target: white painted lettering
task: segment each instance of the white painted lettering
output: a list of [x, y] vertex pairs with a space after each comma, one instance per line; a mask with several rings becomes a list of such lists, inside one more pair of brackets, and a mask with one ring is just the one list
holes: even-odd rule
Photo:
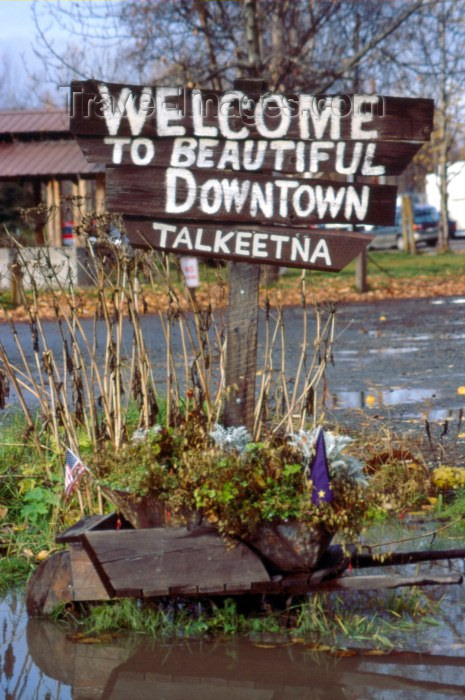
[[254, 182], [252, 184], [250, 208], [250, 213], [253, 217], [258, 215], [258, 210], [259, 208], [266, 218], [271, 218], [273, 215], [273, 183], [270, 182], [265, 184], [265, 194], [263, 191], [260, 183]]
[[[300, 185], [294, 193], [292, 200], [294, 209], [297, 215], [301, 217], [306, 217], [311, 214], [315, 207], [315, 195], [313, 189], [310, 185]], [[302, 198], [305, 194], [308, 199], [308, 203], [305, 209], [303, 206], [302, 203]]]
[[252, 257], [260, 257], [267, 258], [267, 246], [268, 234], [262, 233], [254, 233], [252, 241]]
[[349, 186], [347, 189], [344, 214], [346, 219], [350, 221], [353, 211], [357, 218], [362, 221], [366, 216], [369, 202], [370, 190], [369, 186], [363, 186], [362, 188], [361, 199], [353, 186]]
[[191, 251], [193, 248], [193, 246], [189, 230], [185, 225], [179, 232], [176, 237], [173, 243], [173, 248], [177, 248], [183, 246]]
[[316, 139], [322, 139], [329, 123], [330, 121], [330, 138], [334, 140], [340, 138], [340, 115], [332, 107], [332, 98], [330, 96], [324, 100], [324, 105], [320, 105], [321, 100], [314, 102], [310, 111], [310, 115], [312, 123], [314, 135]]
[[329, 123], [330, 125], [330, 139], [335, 140], [340, 138], [340, 113], [332, 108], [332, 104], [333, 98], [319, 98], [315, 96], [306, 94], [299, 95], [299, 125], [301, 138], [306, 139], [314, 138], [322, 140]]
[[201, 186], [200, 193], [200, 207], [202, 212], [208, 214], [215, 214], [220, 210], [222, 203], [222, 188], [220, 182], [215, 179], [209, 179]]
[[170, 97], [179, 97], [181, 89], [169, 87], [156, 87], [156, 94], [157, 132], [158, 136], [181, 136], [185, 134], [185, 127], [181, 125], [173, 125], [172, 122], [180, 121], [183, 117], [182, 111], [178, 109], [170, 109], [168, 105]]
[[237, 178], [230, 180], [225, 178], [221, 180], [221, 184], [223, 191], [224, 207], [227, 212], [230, 213], [233, 200], [236, 213], [240, 213], [244, 205], [250, 190], [250, 181], [246, 180], [239, 182]]
[[375, 129], [365, 131], [363, 128], [364, 124], [373, 120], [372, 108], [366, 108], [367, 105], [378, 105], [379, 97], [375, 95], [354, 95], [352, 120], [351, 125], [351, 138], [355, 140], [372, 139], [376, 139], [378, 136], [378, 131]]
[[245, 255], [250, 256], [250, 248], [252, 233], [244, 231], [238, 231], [237, 233], [235, 245], [235, 253], [239, 255]]
[[174, 141], [171, 155], [170, 164], [173, 167], [184, 167], [189, 168], [195, 163], [197, 142], [195, 138], [176, 138]]
[[[197, 189], [194, 177], [190, 171], [186, 169], [176, 168], [168, 168], [166, 171], [165, 181], [166, 197], [166, 204], [165, 209], [166, 213], [180, 213], [187, 212], [193, 205], [196, 199]], [[178, 202], [177, 197], [178, 181], [184, 181], [185, 198], [183, 202]]]
[[226, 141], [221, 155], [217, 167], [219, 169], [224, 169], [228, 167], [236, 171], [240, 170], [239, 147], [239, 143], [236, 141], [230, 141]]
[[194, 246], [195, 250], [200, 251], [210, 252], [212, 251], [212, 247], [210, 245], [202, 243], [203, 232], [203, 228], [198, 228], [196, 232], [195, 242]]
[[351, 163], [347, 167], [344, 163], [344, 159], [347, 146], [346, 142], [338, 142], [336, 146], [336, 152], [335, 169], [337, 173], [348, 175], [351, 175], [356, 173], [360, 163], [363, 151], [363, 144], [359, 142], [354, 144]]
[[176, 233], [176, 227], [165, 223], [153, 222], [152, 227], [155, 231], [159, 229], [160, 235], [160, 241], [159, 243], [160, 247], [165, 248], [167, 244], [166, 241], [168, 232]]
[[[243, 168], [250, 171], [257, 170], [262, 167], [264, 161], [266, 150], [268, 145], [266, 141], [256, 141], [248, 140], [244, 142], [243, 159]], [[254, 148], [256, 148], [255, 157], [253, 155]]]
[[274, 168], [277, 171], [281, 171], [283, 167], [284, 160], [284, 156], [285, 152], [291, 150], [295, 149], [295, 141], [276, 140], [272, 140], [270, 144], [270, 149], [276, 151], [275, 155]]
[[310, 245], [311, 241], [309, 237], [307, 236], [303, 238], [303, 245], [299, 234], [295, 234], [291, 239], [291, 250], [290, 259], [295, 262], [298, 255], [302, 261], [307, 262], [309, 258], [310, 252]]
[[[132, 161], [135, 165], [143, 166], [147, 165], [153, 160], [155, 153], [155, 147], [153, 141], [147, 138], [135, 138], [131, 144], [130, 152]], [[143, 149], [142, 154], [141, 153], [141, 148]]]
[[194, 135], [201, 137], [216, 137], [218, 134], [218, 128], [215, 126], [208, 126], [204, 124], [204, 111], [201, 91], [197, 90], [192, 90], [192, 109], [193, 119]]
[[369, 143], [366, 148], [365, 156], [361, 171], [361, 174], [367, 176], [379, 176], [385, 174], [385, 166], [381, 165], [373, 165], [373, 160], [376, 154], [377, 143]]
[[219, 103], [218, 116], [218, 122], [221, 135], [226, 139], [246, 139], [249, 135], [249, 130], [244, 126], [237, 131], [231, 130], [230, 122], [230, 118], [232, 116], [232, 104], [235, 102], [241, 102], [245, 97], [244, 93], [238, 90], [232, 90], [222, 96]]
[[290, 240], [290, 236], [274, 234], [270, 236], [270, 240], [276, 243], [275, 256], [276, 259], [282, 259], [282, 245]]
[[117, 137], [104, 137], [104, 143], [113, 146], [112, 156], [112, 160], [113, 164], [121, 164], [123, 156], [123, 147], [129, 145], [132, 139], [129, 138]]
[[315, 173], [319, 171], [319, 162], [329, 161], [329, 155], [324, 149], [328, 150], [334, 148], [334, 143], [330, 141], [316, 141], [311, 143], [310, 150], [310, 166], [309, 168], [310, 172]]
[[137, 136], [141, 133], [149, 111], [152, 107], [152, 91], [150, 87], [144, 87], [142, 90], [139, 103], [139, 110], [135, 106], [134, 95], [129, 87], [124, 87], [116, 101], [115, 111], [113, 107], [114, 100], [105, 84], [99, 84], [98, 89], [100, 94], [103, 99], [103, 112], [108, 131], [110, 135], [115, 136], [118, 132], [123, 116], [126, 112], [132, 136]]
[[[258, 133], [266, 138], [280, 139], [286, 135], [290, 126], [291, 114], [287, 100], [284, 95], [261, 95], [255, 109], [255, 122]], [[271, 102], [276, 103], [276, 107], [271, 109], [272, 116], [268, 119], [273, 121], [279, 116], [279, 123], [274, 129], [270, 129], [265, 122], [265, 116], [268, 108]]]
[[296, 172], [303, 173], [305, 170], [305, 148], [306, 144], [302, 141], [298, 141], [296, 147]]
[[318, 217], [321, 219], [324, 217], [329, 205], [330, 214], [333, 219], [337, 216], [342, 205], [346, 191], [344, 187], [339, 188], [336, 195], [333, 186], [328, 186], [326, 189], [319, 185], [315, 185], [315, 189], [316, 201]]
[[202, 168], [214, 168], [213, 155], [213, 148], [218, 145], [218, 140], [212, 139], [199, 139], [198, 146], [197, 167]]
[[320, 239], [315, 247], [314, 251], [312, 255], [309, 260], [310, 264], [314, 264], [318, 258], [323, 258], [327, 266], [331, 266], [332, 263], [328, 248], [327, 243], [325, 239]]
[[223, 252], [221, 253], [231, 254], [231, 250], [227, 247], [226, 243], [234, 237], [236, 233], [235, 231], [225, 232], [219, 229], [215, 232], [214, 249], [215, 253]]
[[289, 190], [294, 188], [298, 186], [298, 182], [293, 180], [275, 180], [274, 184], [278, 187], [280, 192], [279, 201], [279, 216], [286, 218], [288, 217], [288, 196]]

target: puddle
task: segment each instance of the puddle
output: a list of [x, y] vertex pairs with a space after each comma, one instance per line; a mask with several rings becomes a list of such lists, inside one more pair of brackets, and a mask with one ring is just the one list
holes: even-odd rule
[[331, 393], [330, 399], [327, 403], [328, 407], [334, 409], [354, 408], [363, 409], [369, 409], [395, 406], [399, 404], [406, 404], [426, 402], [436, 400], [440, 397], [440, 392], [436, 392], [429, 389], [414, 388], [408, 389], [399, 388], [383, 389], [372, 388], [365, 391], [347, 391], [343, 390]]
[[[0, 603], [0, 626], [2, 630], [0, 641], [0, 689], [7, 700], [151, 700], [155, 699], [190, 700], [295, 700], [299, 698], [325, 700], [351, 698], [360, 700], [397, 698], [431, 700], [447, 697], [462, 697], [465, 684], [465, 645], [462, 638], [465, 620], [463, 585], [428, 588], [426, 595], [436, 602], [443, 596], [442, 613], [438, 613], [438, 625], [425, 627], [421, 633], [402, 633], [402, 645], [395, 639], [395, 653], [367, 655], [362, 650], [370, 645], [354, 641], [354, 647], [363, 647], [350, 656], [315, 653], [315, 643], [298, 640], [283, 642], [272, 635], [255, 642], [246, 639], [193, 641], [168, 643], [125, 635], [110, 643], [79, 644], [68, 639], [66, 630], [50, 621], [37, 619], [27, 620], [22, 598], [14, 594], [8, 595]], [[453, 566], [464, 566], [456, 561]]]
[[392, 355], [396, 356], [400, 354], [407, 354], [421, 350], [418, 346], [407, 346], [403, 345], [402, 347], [398, 347], [374, 348], [368, 350], [369, 354], [373, 354], [378, 355], [378, 354], [387, 355]]

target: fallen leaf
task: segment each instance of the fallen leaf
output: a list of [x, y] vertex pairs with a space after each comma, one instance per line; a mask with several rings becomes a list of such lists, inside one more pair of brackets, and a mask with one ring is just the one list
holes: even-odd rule
[[31, 549], [27, 548], [26, 548], [22, 550], [24, 555], [28, 558], [30, 558], [34, 556], [34, 555]]
[[458, 435], [457, 437], [462, 439], [465, 438], [465, 432], [463, 432], [459, 434]]
[[365, 397], [365, 402], [368, 407], [371, 407], [375, 405], [376, 403], [376, 397], [370, 394]]
[[66, 635], [68, 639], [76, 643], [81, 644], [92, 644], [109, 643], [114, 639], [114, 635], [107, 633], [103, 633], [97, 636], [87, 635], [80, 633]]
[[0, 506], [0, 519], [2, 519], [6, 516], [8, 512], [8, 508], [5, 506]]
[[260, 648], [266, 648], [270, 649], [273, 648], [277, 648], [278, 645], [274, 644], [258, 643], [253, 643], [253, 646]]
[[313, 643], [314, 644], [309, 644], [307, 645], [307, 649], [314, 651], [322, 652], [326, 652], [331, 651], [331, 647], [330, 646], [321, 644]]
[[379, 318], [380, 321], [385, 321], [387, 320], [386, 317], [387, 316], [381, 315]]
[[39, 562], [43, 561], [48, 558], [50, 554], [49, 550], [42, 550], [36, 555], [35, 559]]
[[460, 395], [465, 395], [465, 386], [459, 386], [457, 389], [457, 393]]
[[375, 656], [382, 655], [386, 655], [386, 651], [379, 649], [374, 649], [364, 652], [364, 655]]

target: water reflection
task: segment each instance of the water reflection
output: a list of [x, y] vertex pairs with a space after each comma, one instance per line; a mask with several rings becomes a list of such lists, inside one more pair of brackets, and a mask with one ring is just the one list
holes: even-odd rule
[[255, 646], [250, 642], [203, 642], [171, 644], [158, 644], [142, 641], [131, 649], [130, 644], [87, 646], [72, 644], [56, 626], [32, 620], [27, 628], [30, 651], [35, 663], [49, 675], [73, 687], [73, 699], [98, 698], [116, 700], [165, 698], [171, 700], [254, 700], [281, 700], [359, 698], [422, 697], [429, 700], [456, 692], [461, 693], [465, 683], [465, 660], [446, 657], [430, 658], [415, 654], [373, 657], [333, 658], [325, 655], [313, 656], [309, 650], [294, 644], [282, 647]]
[[361, 409], [374, 408], [379, 408], [385, 406], [395, 406], [399, 404], [405, 404], [427, 402], [440, 397], [440, 392], [431, 389], [415, 388], [406, 388], [395, 387], [387, 389], [375, 388], [364, 391], [347, 391], [343, 390], [331, 393], [329, 408], [357, 408]]
[[[160, 643], [127, 636], [105, 644], [78, 644], [68, 639], [66, 630], [48, 621], [32, 619], [27, 622], [21, 597], [9, 596], [1, 605], [2, 638], [0, 670], [1, 686], [6, 700], [219, 700], [313, 700], [417, 698], [432, 700], [447, 697], [462, 697], [465, 684], [465, 645], [437, 638], [438, 654], [403, 652], [374, 656], [359, 654], [347, 657], [317, 654], [299, 641], [280, 646], [271, 642], [256, 645], [250, 641], [212, 641]], [[462, 587], [455, 587], [459, 598], [463, 595]], [[434, 630], [428, 647], [433, 648]]]

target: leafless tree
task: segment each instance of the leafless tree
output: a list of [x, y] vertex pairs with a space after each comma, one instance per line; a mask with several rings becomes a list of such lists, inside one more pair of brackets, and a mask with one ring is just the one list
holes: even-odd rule
[[448, 184], [449, 180], [448, 167], [453, 152], [459, 148], [465, 132], [464, 117], [464, 97], [463, 88], [465, 76], [465, 3], [452, 0], [434, 0], [425, 4], [419, 17], [415, 31], [408, 43], [404, 44], [401, 53], [393, 59], [398, 65], [402, 64], [403, 74], [410, 87], [411, 92], [426, 95], [435, 99], [435, 128], [430, 147], [423, 152], [423, 159], [428, 155], [427, 164], [429, 171], [434, 170], [438, 176], [439, 182], [441, 209], [440, 233], [438, 245], [439, 250], [445, 250], [449, 247], [448, 224]]
[[[250, 73], [247, 8], [252, 6], [258, 38], [256, 68], [273, 90], [296, 90], [317, 91], [346, 89], [353, 84], [354, 71], [358, 71], [358, 79], [361, 89], [379, 89], [386, 75], [385, 66], [380, 66], [380, 50], [396, 40], [397, 34], [422, 7], [422, 0], [387, 0], [383, 2], [368, 0], [240, 0], [140, 0], [136, 2], [58, 2], [36, 7], [37, 51], [48, 70], [63, 79], [65, 69], [68, 78], [97, 76], [107, 80], [130, 80], [198, 85], [220, 89], [229, 86], [236, 77]], [[48, 28], [53, 23], [73, 36], [73, 41], [64, 52], [49, 40]]]

